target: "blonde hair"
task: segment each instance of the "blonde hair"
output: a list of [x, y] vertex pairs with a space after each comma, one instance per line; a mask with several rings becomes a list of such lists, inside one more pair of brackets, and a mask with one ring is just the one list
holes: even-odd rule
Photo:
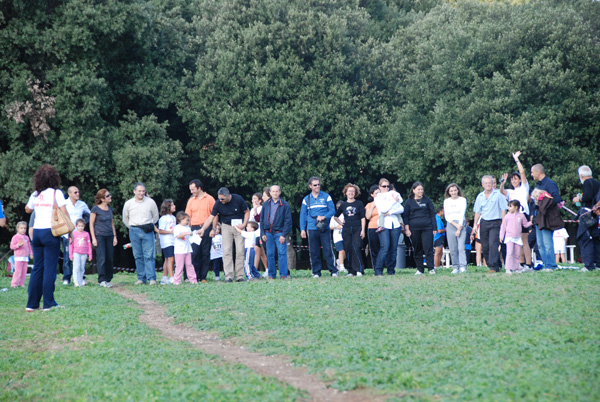
[[537, 205], [539, 197], [546, 192], [538, 188], [536, 188], [532, 191], [531, 196], [531, 197], [534, 201], [536, 205]]
[[19, 227], [21, 226], [25, 226], [27, 228], [28, 225], [27, 222], [23, 221], [19, 221], [16, 225], [15, 228], [18, 232]]

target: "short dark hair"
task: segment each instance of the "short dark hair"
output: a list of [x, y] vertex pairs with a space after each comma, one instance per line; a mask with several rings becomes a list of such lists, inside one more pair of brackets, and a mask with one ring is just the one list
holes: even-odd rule
[[521, 204], [520, 204], [519, 200], [514, 199], [514, 200], [509, 201], [508, 204], [510, 206], [514, 206], [518, 208], [520, 208]]
[[254, 229], [255, 230], [259, 229], [258, 228], [258, 223], [253, 221], [249, 222], [246, 224], [248, 225]]
[[84, 227], [86, 223], [85, 220], [80, 218], [81, 219], [77, 219], [75, 224], [76, 226], [80, 224], [80, 223], [84, 224]]
[[137, 188], [137, 187], [142, 186], [145, 188], [146, 188], [146, 185], [142, 182], [136, 182], [133, 187], [134, 192]]
[[311, 183], [316, 180], [322, 181], [321, 180], [318, 176], [313, 176], [308, 179], [308, 184], [309, 186], [313, 184]]
[[227, 197], [228, 196], [231, 194], [228, 188], [224, 187], [220, 187], [217, 193], [219, 195], [223, 195]]
[[194, 179], [189, 182], [188, 186], [194, 184], [196, 187], [197, 188], [202, 190], [203, 188], [203, 184], [200, 179]]
[[439, 212], [444, 210], [443, 206], [439, 206], [441, 207], [437, 207], [436, 210], [436, 214], [440, 213]]
[[183, 211], [178, 211], [176, 215], [176, 220], [178, 224], [184, 219], [186, 218], [190, 218], [190, 216], [186, 213]]

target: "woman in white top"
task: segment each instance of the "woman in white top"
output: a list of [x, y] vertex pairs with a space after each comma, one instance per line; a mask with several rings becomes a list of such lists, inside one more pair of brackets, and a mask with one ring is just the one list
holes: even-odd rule
[[444, 195], [444, 213], [447, 224], [446, 234], [452, 262], [454, 268], [451, 274], [466, 273], [467, 260], [465, 250], [466, 232], [465, 215], [467, 207], [467, 200], [462, 196], [462, 192], [459, 186], [455, 183], [451, 183], [446, 188]]
[[374, 270], [376, 276], [383, 275], [383, 267], [386, 266], [388, 275], [394, 275], [395, 271], [398, 240], [402, 230], [401, 223], [398, 216], [405, 210], [401, 204], [403, 200], [400, 195], [398, 200], [388, 194], [390, 187], [390, 182], [383, 177], [379, 182], [380, 193], [375, 197], [374, 202], [379, 213], [385, 215], [384, 224], [384, 229], [378, 233], [380, 247]]
[[[519, 160], [520, 153], [522, 152], [518, 151], [512, 154], [514, 160], [517, 165], [519, 172], [514, 172], [509, 175], [508, 173], [503, 174], [499, 189], [502, 194], [508, 198], [508, 201], [517, 200], [519, 201], [521, 206], [519, 212], [523, 213], [528, 220], [530, 220], [530, 213], [528, 204], [530, 189], [527, 179], [526, 173], [523, 166]], [[522, 237], [523, 245], [521, 249], [521, 258], [530, 269], [532, 264], [531, 257], [531, 250], [528, 243], [529, 228], [523, 228], [521, 236]], [[504, 190], [505, 182], [509, 177], [513, 189]]]
[[47, 311], [55, 307], [60, 307], [54, 298], [54, 292], [61, 241], [60, 237], [53, 237], [51, 229], [54, 202], [70, 220], [66, 206], [66, 202], [63, 192], [58, 189], [60, 185], [60, 177], [55, 167], [46, 164], [41, 166], [34, 175], [33, 179], [34, 191], [31, 195], [25, 208], [27, 213], [35, 212], [35, 218], [33, 226], [33, 239], [32, 246], [34, 258], [34, 265], [30, 277], [28, 292], [27, 312], [31, 312], [39, 309], [41, 299], [43, 295], [43, 310]]
[[[261, 259], [265, 268], [265, 274], [267, 271], [267, 259], [260, 237], [262, 234], [260, 231], [260, 215], [262, 211], [262, 206], [265, 194], [263, 191], [263, 194], [257, 193], [253, 194], [251, 201], [252, 201], [252, 208], [250, 212], [249, 222], [256, 222], [259, 226], [257, 233], [261, 234], [257, 236], [256, 243], [254, 247], [255, 254], [254, 261], [254, 267], [258, 269]], [[267, 196], [267, 200], [269, 199]]]

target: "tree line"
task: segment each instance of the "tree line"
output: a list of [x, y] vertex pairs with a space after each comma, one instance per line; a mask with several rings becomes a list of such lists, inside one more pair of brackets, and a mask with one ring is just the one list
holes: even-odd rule
[[520, 149], [525, 167], [542, 162], [565, 195], [580, 191], [576, 169], [583, 163], [598, 171], [600, 120], [600, 3], [589, 1], [549, 1], [335, 0], [1, 0], [0, 12], [0, 198], [11, 223], [24, 217], [23, 206], [30, 194], [32, 173], [44, 162], [57, 166], [65, 185], [77, 185], [86, 201], [102, 186], [110, 189], [118, 206], [132, 196], [132, 184], [142, 180], [156, 201], [173, 197], [181, 209], [189, 196], [187, 182], [199, 176], [212, 194], [222, 185], [247, 196], [271, 184], [279, 184], [285, 197], [297, 211], [309, 176], [320, 175], [326, 191], [339, 200], [343, 186], [350, 181], [365, 189], [383, 176], [394, 182], [405, 196], [412, 181], [421, 180], [429, 197], [440, 202], [447, 183], [458, 182], [471, 204], [480, 190], [480, 176], [515, 170], [510, 153]]

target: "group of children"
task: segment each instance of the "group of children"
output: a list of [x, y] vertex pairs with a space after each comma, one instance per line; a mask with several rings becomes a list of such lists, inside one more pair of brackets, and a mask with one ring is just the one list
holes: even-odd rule
[[[92, 247], [90, 235], [85, 229], [85, 221], [79, 218], [76, 222], [76, 229], [72, 234], [69, 244], [69, 257], [73, 264], [73, 271], [74, 287], [86, 286], [83, 278], [85, 272], [86, 260], [92, 261]], [[27, 273], [29, 260], [33, 258], [33, 253], [29, 236], [27, 234], [27, 222], [21, 221], [16, 224], [16, 233], [11, 240], [10, 247], [14, 252], [14, 270], [11, 284], [11, 288], [24, 287], [24, 285]]]
[[[184, 268], [189, 282], [198, 283], [195, 268], [192, 263], [192, 243], [201, 241], [200, 237], [190, 228], [190, 216], [186, 213], [181, 211], [174, 215], [176, 208], [172, 199], [166, 199], [161, 206], [158, 228], [159, 238], [164, 260], [162, 284], [181, 284]], [[246, 231], [235, 227], [245, 240], [245, 271], [248, 281], [261, 278], [260, 274], [254, 265], [255, 252], [254, 248], [259, 234], [257, 222], [247, 222]], [[220, 280], [223, 263], [222, 237], [219, 224], [215, 223], [215, 231], [211, 234], [212, 240], [210, 256], [216, 281]]]

